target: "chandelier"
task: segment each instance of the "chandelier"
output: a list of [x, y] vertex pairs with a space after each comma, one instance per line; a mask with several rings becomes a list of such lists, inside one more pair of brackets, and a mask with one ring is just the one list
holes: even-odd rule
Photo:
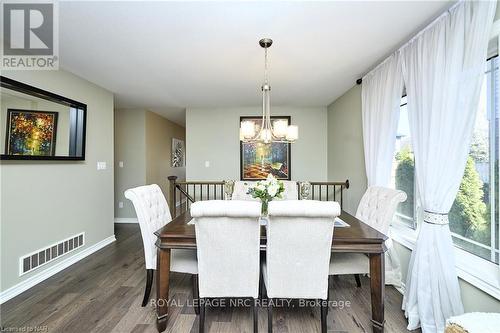
[[268, 48], [272, 45], [273, 41], [267, 37], [259, 41], [260, 46], [265, 50], [264, 82], [261, 88], [262, 90], [262, 115], [261, 126], [256, 125], [254, 121], [242, 121], [240, 125], [240, 140], [244, 142], [252, 143], [252, 142], [268, 144], [273, 142], [292, 143], [298, 139], [298, 126], [293, 125], [289, 125], [287, 120], [283, 119], [271, 121], [270, 108], [270, 92], [271, 88], [268, 81], [268, 60], [267, 58]]

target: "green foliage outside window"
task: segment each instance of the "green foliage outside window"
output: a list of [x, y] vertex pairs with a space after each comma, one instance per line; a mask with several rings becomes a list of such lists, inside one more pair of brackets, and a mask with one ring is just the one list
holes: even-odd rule
[[[475, 163], [473, 157], [469, 156], [462, 181], [456, 198], [449, 215], [451, 230], [458, 234], [475, 240], [485, 244], [489, 244], [490, 231], [489, 224], [489, 209], [483, 200], [485, 187], [475, 167]], [[395, 173], [395, 182], [396, 188], [405, 192], [408, 196], [407, 201], [399, 205], [398, 212], [409, 217], [413, 217], [414, 213], [414, 195], [415, 191], [414, 174], [415, 170], [414, 155], [407, 146], [396, 154], [397, 167]]]
[[466, 165], [463, 178], [456, 198], [449, 215], [450, 223], [450, 227], [452, 231], [460, 235], [479, 241], [489, 243], [489, 240], [484, 239], [489, 233], [489, 227], [487, 223], [489, 220], [487, 207], [483, 200], [484, 193], [483, 184], [477, 171], [476, 171], [474, 159], [469, 155]]
[[415, 217], [414, 216], [414, 171], [415, 167], [414, 162], [414, 157], [412, 153], [409, 148], [404, 148], [396, 154], [396, 160], [398, 164], [396, 169], [395, 178], [395, 184], [397, 189], [404, 191], [407, 195], [407, 200], [399, 205], [398, 210], [399, 213], [411, 218]]

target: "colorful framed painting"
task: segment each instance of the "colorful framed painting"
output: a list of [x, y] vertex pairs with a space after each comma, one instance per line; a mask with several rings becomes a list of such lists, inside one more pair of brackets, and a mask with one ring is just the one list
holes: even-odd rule
[[[268, 144], [258, 143], [245, 143], [240, 140], [240, 176], [241, 180], [258, 180], [265, 179], [269, 173], [279, 179], [286, 180], [291, 180], [291, 144], [287, 143], [272, 143]], [[259, 132], [262, 121], [260, 117], [246, 117], [240, 117], [240, 122], [248, 120], [253, 120]], [[278, 120], [287, 120], [289, 125], [291, 121], [290, 116], [271, 116], [271, 122]]]
[[7, 109], [6, 149], [7, 155], [38, 156], [55, 156], [57, 124], [58, 112], [52, 112], [14, 109]]

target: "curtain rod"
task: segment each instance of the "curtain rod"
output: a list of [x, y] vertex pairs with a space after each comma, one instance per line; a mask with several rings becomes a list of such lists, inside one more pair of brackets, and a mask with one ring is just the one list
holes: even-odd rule
[[395, 50], [391, 52], [386, 56], [384, 60], [366, 72], [361, 77], [356, 80], [356, 84], [360, 85], [365, 77], [377, 69], [390, 59], [393, 55], [402, 50], [427, 30], [432, 27], [440, 20], [444, 17], [448, 16], [453, 9], [461, 4], [465, 2], [465, 0], [459, 0], [445, 11], [438, 16], [422, 29], [419, 31], [403, 44]]

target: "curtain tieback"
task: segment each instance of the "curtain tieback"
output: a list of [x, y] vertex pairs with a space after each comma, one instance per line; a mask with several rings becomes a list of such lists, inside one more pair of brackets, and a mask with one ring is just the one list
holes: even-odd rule
[[442, 213], [438, 213], [427, 211], [424, 210], [423, 215], [423, 221], [430, 224], [445, 225], [449, 224], [448, 215], [449, 214]]

